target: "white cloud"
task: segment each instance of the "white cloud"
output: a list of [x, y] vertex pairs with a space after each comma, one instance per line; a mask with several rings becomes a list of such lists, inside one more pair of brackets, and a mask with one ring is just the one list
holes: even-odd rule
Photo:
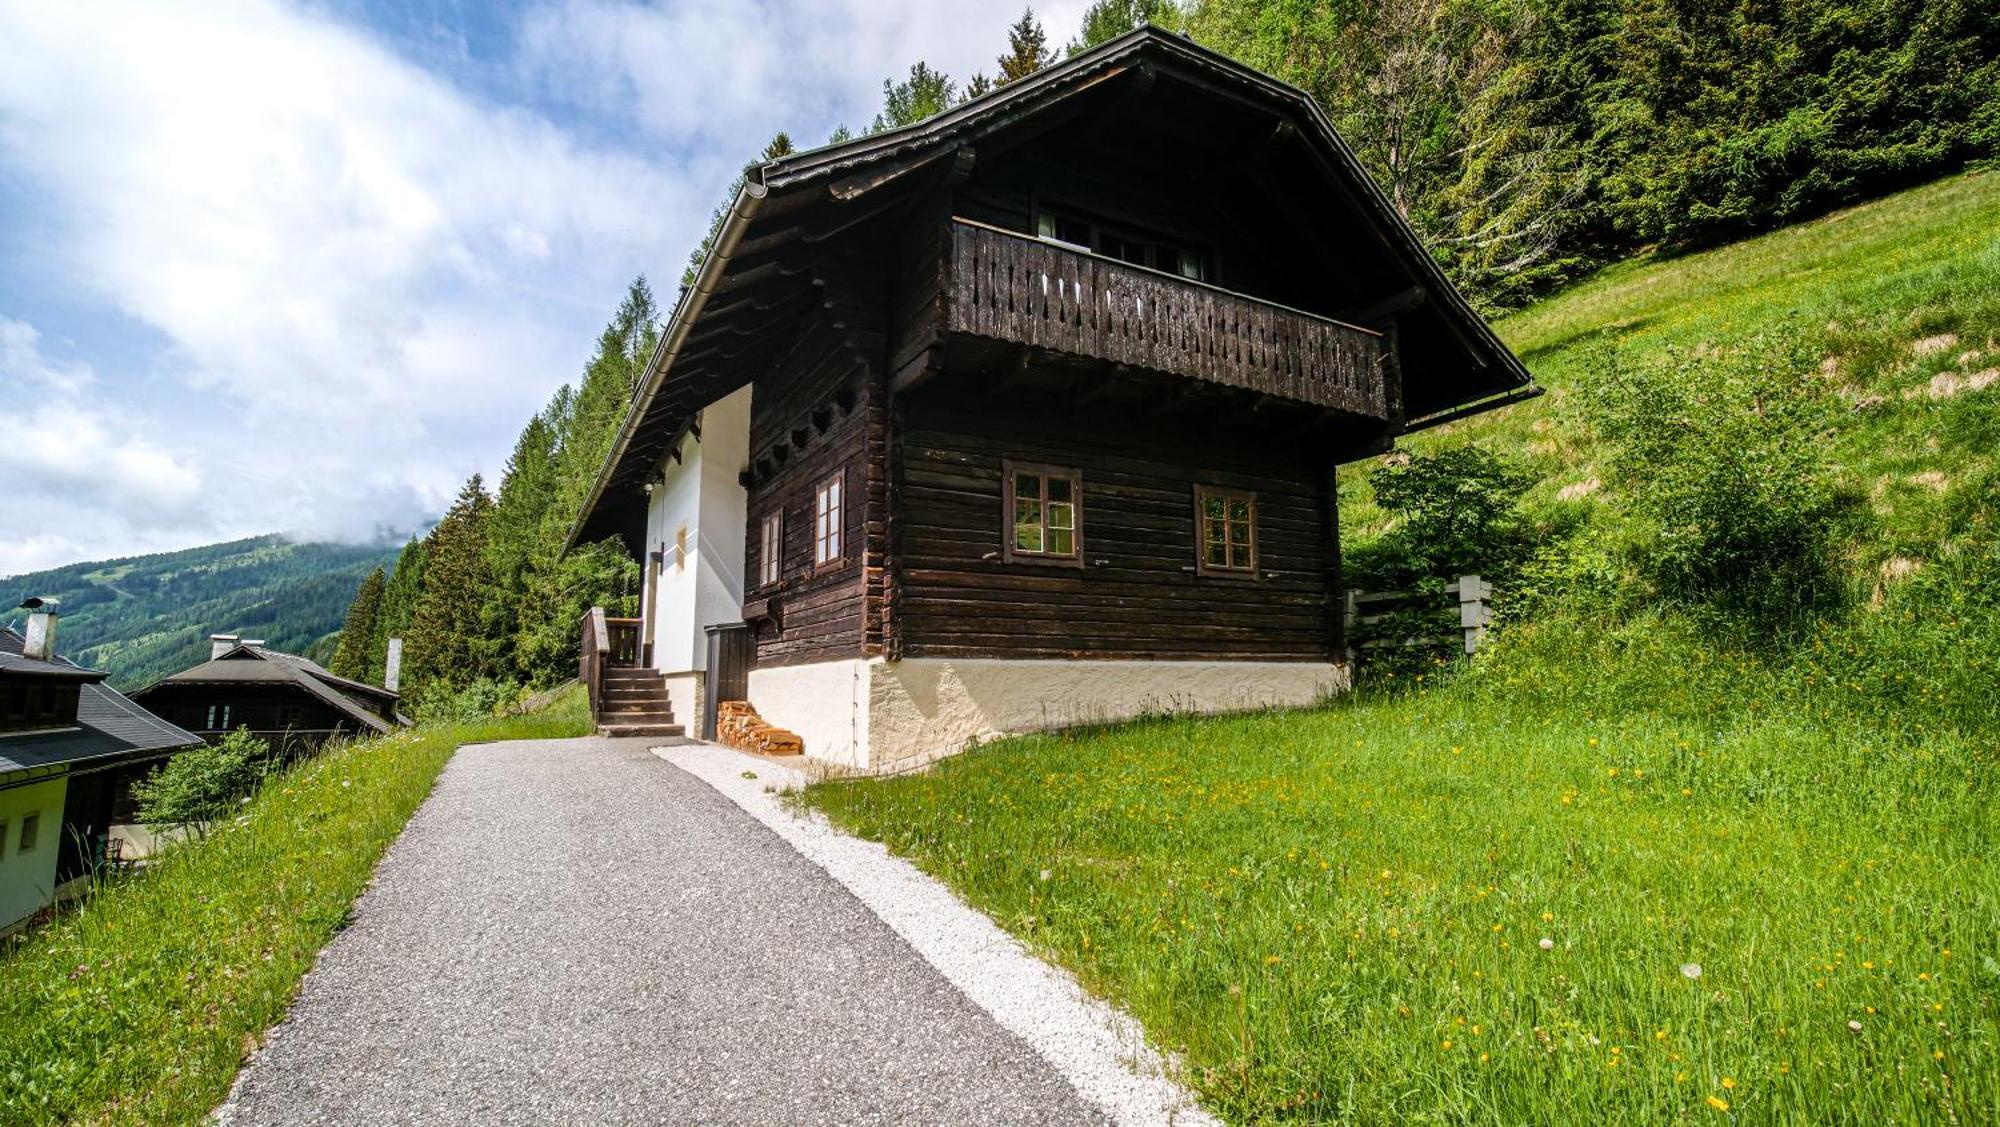
[[[695, 144], [721, 157], [719, 178], [725, 180], [782, 128], [803, 148], [819, 144], [837, 123], [862, 131], [879, 109], [882, 80], [903, 76], [920, 59], [951, 75], [961, 87], [977, 71], [992, 76], [1021, 8], [1011, 4], [909, 0], [745, 0], [735, 3], [636, 4], [625, 0], [552, 0], [523, 21], [523, 64], [562, 93], [586, 104], [621, 107], [653, 135], [677, 144]], [[1059, 51], [1080, 25], [1087, 0], [1035, 5], [1052, 50]]]

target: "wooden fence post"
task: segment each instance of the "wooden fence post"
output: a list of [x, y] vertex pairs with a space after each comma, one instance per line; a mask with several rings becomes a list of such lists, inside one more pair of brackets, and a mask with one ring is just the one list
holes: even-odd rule
[[1490, 596], [1492, 587], [1478, 576], [1461, 576], [1456, 584], [1460, 615], [1460, 623], [1464, 639], [1464, 652], [1469, 655], [1475, 653], [1484, 640], [1486, 631], [1491, 622]]

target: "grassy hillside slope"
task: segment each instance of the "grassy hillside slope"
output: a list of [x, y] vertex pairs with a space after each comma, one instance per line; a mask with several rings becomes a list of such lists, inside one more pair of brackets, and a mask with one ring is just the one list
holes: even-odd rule
[[[1684, 258], [1629, 261], [1498, 324], [1499, 332], [1550, 393], [1544, 399], [1441, 428], [1406, 445], [1419, 450], [1469, 441], [1526, 461], [1540, 482], [1527, 501], [1546, 521], [1569, 505], [1595, 510], [1616, 499], [1603, 486], [1603, 451], [1578, 407], [1576, 391], [1610, 364], [1655, 362], [1670, 352], [1726, 351], [1773, 337], [1815, 350], [1828, 383], [1852, 408], [1828, 454], [1848, 484], [1867, 496], [1879, 523], [1855, 542], [1855, 563], [1864, 571], [1902, 555], [1932, 555], [1950, 536], [1946, 517], [1968, 490], [1983, 489], [2000, 446], [2000, 173], [1960, 176], [1738, 244]], [[1343, 474], [1343, 537], [1362, 541], [1384, 528], [1384, 515], [1372, 506], [1364, 466]]]
[[127, 691], [205, 659], [208, 633], [237, 632], [264, 639], [277, 649], [306, 655], [328, 645], [362, 579], [377, 565], [392, 567], [398, 549], [348, 545], [293, 542], [273, 535], [173, 552], [85, 563], [0, 580], [0, 623], [19, 619], [10, 609], [28, 595], [55, 595], [63, 599], [59, 646], [64, 655], [84, 665], [109, 671], [116, 686]]
[[[1524, 464], [1536, 480], [1525, 501], [1542, 555], [1514, 578], [1504, 629], [1472, 665], [1376, 686], [1317, 710], [1172, 720], [1003, 741], [910, 778], [819, 785], [805, 800], [934, 872], [1033, 947], [1134, 1012], [1216, 1111], [1237, 1122], [1478, 1123], [1981, 1123], [2000, 1117], [2000, 475], [2000, 175], [1957, 178], [1699, 257], [1622, 265], [1499, 326], [1551, 392], [1545, 399], [1421, 437], [1418, 452], [1473, 441]], [[1828, 406], [1798, 442], [1846, 499], [1832, 533], [1834, 595], [1817, 614], [1768, 631], [1659, 589], [1647, 568], [1663, 534], [1644, 515], [1654, 481], [1626, 471], [1588, 404], [1629, 371], [1667, 371], [1704, 398], [1764, 363], [1791, 364]], [[1343, 474], [1343, 523], [1357, 553], [1394, 531], [1362, 471]]]

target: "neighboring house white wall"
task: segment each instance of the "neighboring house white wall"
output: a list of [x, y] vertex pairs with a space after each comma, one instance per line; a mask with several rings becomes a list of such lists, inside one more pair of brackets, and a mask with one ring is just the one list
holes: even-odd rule
[[648, 506], [645, 566], [651, 567], [651, 552], [662, 553], [652, 602], [641, 611], [650, 619], [654, 667], [669, 677], [669, 691], [679, 723], [690, 724], [697, 714], [699, 677], [682, 676], [706, 670], [706, 625], [741, 620], [747, 495], [739, 477], [749, 466], [750, 387], [746, 386], [703, 409], [700, 416], [701, 438], [684, 437], [679, 462], [668, 456], [659, 467], [663, 480], [655, 485]]
[[1344, 664], [1303, 662], [1102, 660], [912, 659], [896, 662], [870, 658], [753, 670], [749, 680], [750, 701], [765, 721], [801, 736], [807, 756], [864, 773], [889, 773], [911, 769], [964, 750], [971, 744], [1010, 734], [1168, 713], [1212, 713], [1310, 705], [1349, 688], [1349, 670]]
[[[67, 778], [59, 776], [50, 780], [0, 790], [0, 934], [53, 902], [57, 856], [61, 837], [61, 823], [66, 794]], [[35, 820], [33, 848], [25, 851], [20, 848], [24, 830], [31, 816]]]

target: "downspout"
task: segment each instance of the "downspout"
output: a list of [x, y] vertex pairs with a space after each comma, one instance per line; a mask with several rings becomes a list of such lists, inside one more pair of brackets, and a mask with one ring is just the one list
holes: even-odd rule
[[760, 180], [746, 180], [731, 204], [729, 212], [691, 287], [682, 294], [668, 325], [648, 360], [641, 381], [613, 448], [565, 540], [564, 551], [573, 547], [584, 522], [600, 501], [615, 468], [622, 461], [648, 405], [652, 402], [706, 303], [715, 292], [733, 254], [769, 192]]

